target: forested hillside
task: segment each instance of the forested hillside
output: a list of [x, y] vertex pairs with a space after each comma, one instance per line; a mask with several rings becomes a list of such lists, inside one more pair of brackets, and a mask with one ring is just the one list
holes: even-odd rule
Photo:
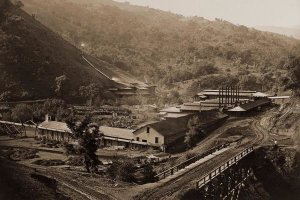
[[187, 18], [182, 16], [149, 8], [130, 5], [129, 3], [119, 3], [107, 0], [23, 0], [27, 12], [35, 14], [37, 19], [69, 41], [83, 50], [121, 68], [146, 81], [158, 84], [161, 88], [181, 82], [178, 88], [191, 93], [195, 92], [206, 87], [218, 88], [219, 84], [230, 83], [240, 83], [243, 89], [251, 89], [269, 91], [276, 91], [282, 88], [282, 83], [287, 71], [285, 62], [297, 44], [299, 46], [299, 40], [257, 30], [234, 24], [218, 19], [210, 21], [200, 17]]
[[89, 59], [96, 67], [112, 77], [125, 77], [121, 70], [105, 62], [97, 60], [85, 54], [80, 50], [63, 39], [59, 34], [55, 33], [35, 19], [35, 17], [28, 14], [22, 10], [22, 3], [14, 0], [15, 4], [11, 4], [9, 0], [0, 0], [0, 101], [21, 100], [28, 100], [46, 98], [58, 98], [67, 99], [72, 101], [77, 99], [81, 95], [84, 99], [88, 98], [97, 90], [97, 95], [101, 98], [109, 98], [112, 96], [104, 91], [108, 88], [114, 87], [114, 82], [106, 78], [96, 71], [83, 60], [82, 55]]

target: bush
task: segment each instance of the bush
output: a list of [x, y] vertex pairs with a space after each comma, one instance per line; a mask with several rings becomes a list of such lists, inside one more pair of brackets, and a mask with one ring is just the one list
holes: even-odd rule
[[65, 163], [65, 162], [61, 160], [55, 159], [48, 160], [40, 159], [41, 160], [37, 160], [33, 162], [33, 164], [45, 166], [55, 166], [64, 165]]
[[135, 180], [134, 174], [135, 170], [135, 168], [133, 162], [129, 161], [124, 161], [121, 165], [119, 171], [119, 176], [122, 181], [129, 182], [134, 182]]
[[31, 149], [12, 149], [14, 150], [10, 150], [6, 152], [6, 157], [12, 160], [16, 161], [25, 160], [29, 159], [38, 158], [39, 156], [35, 154], [39, 151]]
[[112, 179], [116, 179], [117, 178], [120, 164], [118, 161], [114, 161], [110, 166], [107, 171], [107, 172], [110, 178], [111, 177]]
[[187, 153], [186, 156], [187, 161], [188, 160], [193, 157], [196, 156], [196, 153]]
[[82, 156], [72, 156], [71, 158], [70, 156], [66, 162], [66, 164], [70, 165], [71, 166], [82, 166], [84, 165], [84, 161]]
[[66, 155], [72, 155], [76, 154], [76, 148], [75, 150], [74, 145], [66, 143], [64, 144], [64, 148]]
[[157, 181], [158, 179], [159, 178], [155, 177], [157, 173], [154, 170], [152, 165], [146, 165], [144, 168], [143, 172], [142, 173], [144, 177], [143, 180], [144, 183], [151, 183]]

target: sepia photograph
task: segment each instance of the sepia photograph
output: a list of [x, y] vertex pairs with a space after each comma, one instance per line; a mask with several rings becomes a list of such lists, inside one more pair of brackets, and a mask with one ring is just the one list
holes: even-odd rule
[[0, 0], [0, 200], [300, 200], [300, 0]]

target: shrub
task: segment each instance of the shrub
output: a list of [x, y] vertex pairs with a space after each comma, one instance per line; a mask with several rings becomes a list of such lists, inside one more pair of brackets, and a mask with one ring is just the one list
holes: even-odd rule
[[129, 182], [134, 182], [135, 180], [134, 174], [135, 170], [135, 168], [133, 162], [129, 161], [126, 161], [122, 163], [119, 169], [119, 176], [122, 181]]
[[118, 161], [114, 161], [110, 166], [107, 171], [107, 172], [110, 178], [111, 177], [112, 179], [116, 179], [117, 178], [120, 164]]
[[65, 163], [65, 162], [61, 160], [55, 159], [48, 160], [40, 159], [41, 160], [37, 160], [33, 162], [33, 164], [45, 166], [55, 166], [64, 165]]
[[195, 154], [197, 153], [188, 153], [187, 152], [186, 157], [187, 160], [197, 155]]
[[143, 182], [146, 183], [151, 183], [157, 181], [158, 179], [159, 178], [155, 177], [157, 173], [154, 170], [152, 165], [146, 165], [144, 168], [144, 169], [142, 173], [144, 177], [143, 178]]
[[74, 145], [66, 143], [64, 144], [64, 148], [66, 155], [72, 155], [76, 154], [76, 149], [75, 151]]
[[70, 156], [66, 162], [66, 164], [70, 165], [71, 166], [83, 166], [84, 162], [83, 158], [80, 156], [72, 156], [71, 158]]

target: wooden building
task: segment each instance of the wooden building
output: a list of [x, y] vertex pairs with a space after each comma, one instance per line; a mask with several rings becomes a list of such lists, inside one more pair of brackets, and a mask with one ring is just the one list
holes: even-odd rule
[[206, 111], [190, 114], [189, 115], [175, 118], [167, 118], [164, 120], [143, 125], [134, 131], [133, 133], [136, 141], [140, 141], [146, 143], [150, 146], [159, 148], [163, 151], [172, 151], [172, 148], [176, 148], [183, 145], [184, 138], [188, 129], [189, 131], [188, 124], [189, 120], [196, 115], [200, 119], [201, 123], [200, 126], [202, 126], [204, 130], [210, 131], [212, 127], [217, 126], [221, 120], [226, 120], [228, 116], [220, 113], [216, 110], [210, 110]]
[[72, 143], [76, 143], [76, 141], [75, 139], [71, 137], [71, 130], [68, 128], [66, 123], [62, 122], [46, 120], [47, 121], [42, 122], [38, 127], [38, 131], [37, 138], [41, 139], [45, 138], [47, 140], [62, 142]]
[[189, 116], [183, 116], [185, 117], [175, 118], [171, 118], [164, 120], [145, 125], [134, 131], [134, 136], [136, 141], [140, 141], [146, 143], [150, 146], [156, 147], [161, 149], [162, 151], [166, 151], [167, 147], [173, 143], [178, 139], [183, 138], [188, 130], [188, 129], [187, 125], [190, 118]]
[[262, 107], [266, 106], [271, 104], [271, 99], [267, 98], [263, 98], [261, 99], [254, 100], [252, 101], [248, 101], [247, 103], [241, 104], [233, 108], [228, 110], [228, 114], [234, 115], [237, 116], [241, 116], [250, 113], [254, 111], [258, 111], [262, 109]]
[[[122, 146], [125, 148], [139, 149], [144, 148], [148, 146], [148, 144], [141, 141], [134, 141], [133, 130], [127, 129], [110, 127], [104, 126], [100, 126], [99, 129], [104, 135], [102, 140], [100, 141], [100, 145], [105, 147], [116, 146]], [[55, 121], [51, 121], [49, 117], [46, 117], [46, 120], [39, 125], [38, 128], [37, 138], [41, 139], [45, 138], [47, 140], [77, 144], [77, 141], [71, 137], [71, 130], [68, 128], [66, 123], [62, 122]]]

